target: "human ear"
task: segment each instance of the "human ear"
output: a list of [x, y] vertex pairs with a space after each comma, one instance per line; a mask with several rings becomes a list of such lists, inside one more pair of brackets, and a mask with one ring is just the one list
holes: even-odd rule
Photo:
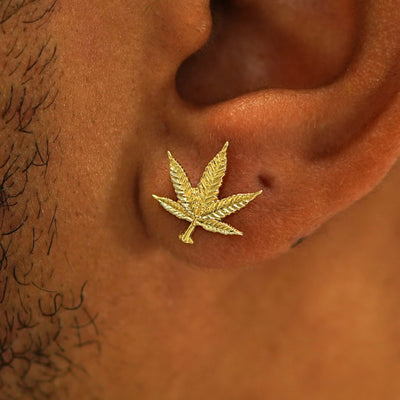
[[[140, 189], [140, 205], [144, 223], [150, 238], [180, 259], [205, 267], [229, 267], [253, 265], [273, 258], [289, 250], [300, 238], [309, 235], [334, 215], [352, 204], [374, 188], [398, 159], [400, 152], [400, 103], [399, 99], [400, 29], [400, 9], [398, 1], [384, 0], [325, 2], [323, 6], [310, 2], [307, 12], [329, 15], [329, 6], [340, 12], [334, 4], [342, 4], [349, 39], [335, 33], [336, 24], [326, 24], [326, 30], [333, 29], [334, 55], [325, 50], [335, 66], [318, 64], [318, 78], [312, 76], [312, 64], [290, 79], [279, 73], [259, 73], [255, 84], [252, 75], [239, 68], [236, 86], [233, 79], [221, 79], [231, 56], [234, 65], [241, 56], [241, 64], [250, 68], [255, 61], [250, 50], [237, 55], [232, 33], [236, 32], [242, 50], [255, 44], [269, 46], [272, 31], [279, 25], [280, 33], [273, 39], [284, 44], [285, 28], [306, 42], [309, 48], [319, 49], [321, 35], [305, 34], [307, 19], [305, 15], [297, 31], [291, 27], [296, 22], [294, 8], [300, 12], [305, 2], [272, 2], [257, 0], [238, 0], [225, 3], [225, 13], [220, 11], [219, 34], [203, 49], [194, 30], [192, 44], [188, 35], [186, 53], [174, 58], [174, 67], [163, 85], [164, 106], [163, 111], [164, 128], [147, 139], [147, 144], [157, 149], [153, 156], [143, 161], [143, 177]], [[151, 197], [152, 193], [173, 198], [173, 189], [169, 180], [167, 150], [171, 151], [185, 169], [194, 187], [198, 182], [204, 167], [226, 141], [230, 142], [228, 157], [228, 171], [221, 190], [221, 198], [235, 193], [263, 191], [247, 208], [227, 218], [227, 222], [244, 232], [244, 237], [224, 236], [197, 229], [194, 235], [195, 244], [191, 246], [181, 243], [176, 237], [187, 224], [165, 213]], [[197, 20], [191, 9], [186, 9], [187, 15], [175, 22], [176, 34], [188, 26], [185, 20]], [[193, 2], [203, 7], [196, 24], [208, 27], [210, 15], [204, 12], [205, 1]], [[254, 29], [251, 34], [243, 34], [243, 18], [246, 24], [265, 25], [267, 29]], [[177, 77], [177, 86], [172, 84], [171, 77]], [[318, 55], [310, 53], [308, 57], [318, 60]], [[277, 20], [270, 14], [271, 9], [277, 14]], [[217, 84], [208, 90], [213, 79]], [[215, 68], [211, 67], [210, 59], [215, 61]], [[183, 7], [179, 0], [174, 7]], [[224, 36], [224, 27], [231, 30]], [[271, 60], [261, 65], [274, 64]], [[324, 31], [326, 41], [330, 34]]]

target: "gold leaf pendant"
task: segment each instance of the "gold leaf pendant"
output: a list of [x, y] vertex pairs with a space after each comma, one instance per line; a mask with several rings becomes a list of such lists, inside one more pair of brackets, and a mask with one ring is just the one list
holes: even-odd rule
[[153, 196], [160, 204], [164, 209], [178, 218], [188, 221], [190, 225], [186, 231], [178, 237], [185, 243], [194, 244], [191, 236], [196, 226], [199, 226], [208, 231], [219, 233], [226, 235], [243, 235], [243, 233], [226, 223], [221, 221], [225, 217], [241, 209], [263, 192], [261, 190], [254, 193], [242, 194], [238, 194], [219, 200], [218, 198], [219, 190], [226, 172], [227, 162], [227, 154], [228, 142], [226, 142], [222, 149], [210, 162], [205, 169], [197, 188], [193, 188], [183, 168], [174, 158], [169, 151], [168, 154], [170, 165], [170, 176], [178, 201], [171, 200], [171, 199], [154, 195]]

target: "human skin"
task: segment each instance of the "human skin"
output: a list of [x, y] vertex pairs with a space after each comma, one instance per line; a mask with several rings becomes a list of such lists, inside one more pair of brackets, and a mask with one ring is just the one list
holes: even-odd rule
[[[39, 43], [50, 35], [57, 47], [57, 60], [43, 87], [53, 82], [59, 93], [53, 106], [41, 112], [34, 124], [40, 146], [51, 138], [47, 176], [32, 171], [25, 196], [31, 200], [38, 189], [43, 199], [43, 217], [34, 227], [52, 227], [56, 208], [57, 234], [53, 243], [45, 234], [31, 258], [44, 269], [44, 286], [65, 295], [57, 311], [63, 324], [61, 344], [72, 363], [44, 387], [36, 385], [36, 398], [175, 400], [219, 399], [393, 399], [400, 394], [399, 325], [397, 314], [400, 306], [399, 237], [400, 209], [396, 198], [400, 181], [399, 80], [399, 2], [384, 0], [370, 2], [328, 1], [321, 6], [311, 1], [258, 1], [216, 2], [211, 16], [208, 1], [58, 0], [49, 20], [37, 32]], [[265, 190], [261, 197], [227, 221], [245, 233], [243, 237], [222, 236], [196, 228], [193, 246], [182, 244], [177, 237], [189, 225], [164, 212], [150, 194], [174, 198], [168, 171], [167, 149], [175, 155], [196, 185], [206, 163], [219, 151], [225, 140], [229, 140], [228, 171], [221, 195]], [[9, 264], [21, 265], [32, 242], [30, 216]], [[32, 399], [32, 389], [20, 390], [3, 381], [3, 392], [12, 398]], [[50, 325], [43, 313], [36, 316], [39, 325], [30, 329], [34, 337], [45, 337]], [[9, 293], [0, 321], [20, 303], [15, 291]], [[17, 226], [25, 206], [20, 200], [15, 212], [7, 214], [9, 228]], [[24, 306], [38, 300], [37, 288], [30, 286], [22, 292]], [[36, 362], [29, 382], [44, 379]], [[34, 268], [31, 282], [39, 282], [40, 268]], [[58, 351], [52, 341], [48, 355], [50, 361]], [[3, 368], [3, 380], [17, 378]], [[43, 311], [52, 310], [51, 293]], [[82, 305], [76, 311], [82, 288], [85, 282]], [[27, 340], [14, 331], [14, 342]], [[214, 40], [199, 53], [211, 35]], [[33, 34], [16, 30], [20, 36]]]

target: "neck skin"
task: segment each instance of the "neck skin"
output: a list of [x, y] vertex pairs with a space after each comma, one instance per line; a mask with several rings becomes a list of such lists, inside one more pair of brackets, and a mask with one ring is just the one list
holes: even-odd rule
[[[302, 244], [280, 258], [250, 270], [196, 270], [175, 263], [163, 253], [143, 254], [132, 269], [122, 272], [125, 282], [136, 282], [134, 288], [121, 285], [121, 274], [111, 282], [121, 289], [109, 300], [118, 304], [121, 319], [103, 332], [110, 343], [119, 342], [119, 346], [106, 350], [101, 358], [111, 360], [119, 358], [121, 346], [126, 349], [129, 359], [135, 359], [140, 366], [133, 373], [144, 388], [141, 399], [208, 398], [264, 398], [266, 392], [273, 398], [302, 400], [324, 396], [345, 399], [361, 398], [365, 399], [392, 398], [400, 390], [398, 383], [399, 364], [396, 356], [398, 349], [398, 314], [400, 298], [399, 249], [397, 240], [400, 208], [396, 200], [400, 181], [400, 167], [398, 163], [375, 191], [333, 219]], [[111, 393], [125, 398], [132, 393], [126, 385], [126, 376], [107, 371], [111, 375], [104, 379], [115, 379], [118, 384], [112, 387]], [[104, 374], [104, 369], [94, 369], [92, 373]], [[128, 334], [121, 339], [121, 329]], [[130, 342], [132, 333], [136, 342]]]

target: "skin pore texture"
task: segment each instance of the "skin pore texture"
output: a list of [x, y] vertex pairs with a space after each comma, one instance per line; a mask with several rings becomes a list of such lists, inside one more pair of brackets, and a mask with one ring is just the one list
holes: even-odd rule
[[[400, 182], [400, 102], [399, 98], [400, 30], [399, 0], [290, 0], [258, 0], [216, 1], [194, 0], [91, 0], [0, 0], [0, 399], [217, 400], [394, 399], [400, 395], [400, 319], [400, 207], [397, 199]], [[240, 192], [264, 191], [251, 205], [225, 221], [245, 232], [243, 237], [228, 237], [196, 229], [192, 247], [177, 240], [188, 224], [164, 212], [150, 194], [175, 198], [169, 177], [167, 150], [172, 151], [196, 186], [205, 165], [229, 139], [228, 172], [219, 197]]]

